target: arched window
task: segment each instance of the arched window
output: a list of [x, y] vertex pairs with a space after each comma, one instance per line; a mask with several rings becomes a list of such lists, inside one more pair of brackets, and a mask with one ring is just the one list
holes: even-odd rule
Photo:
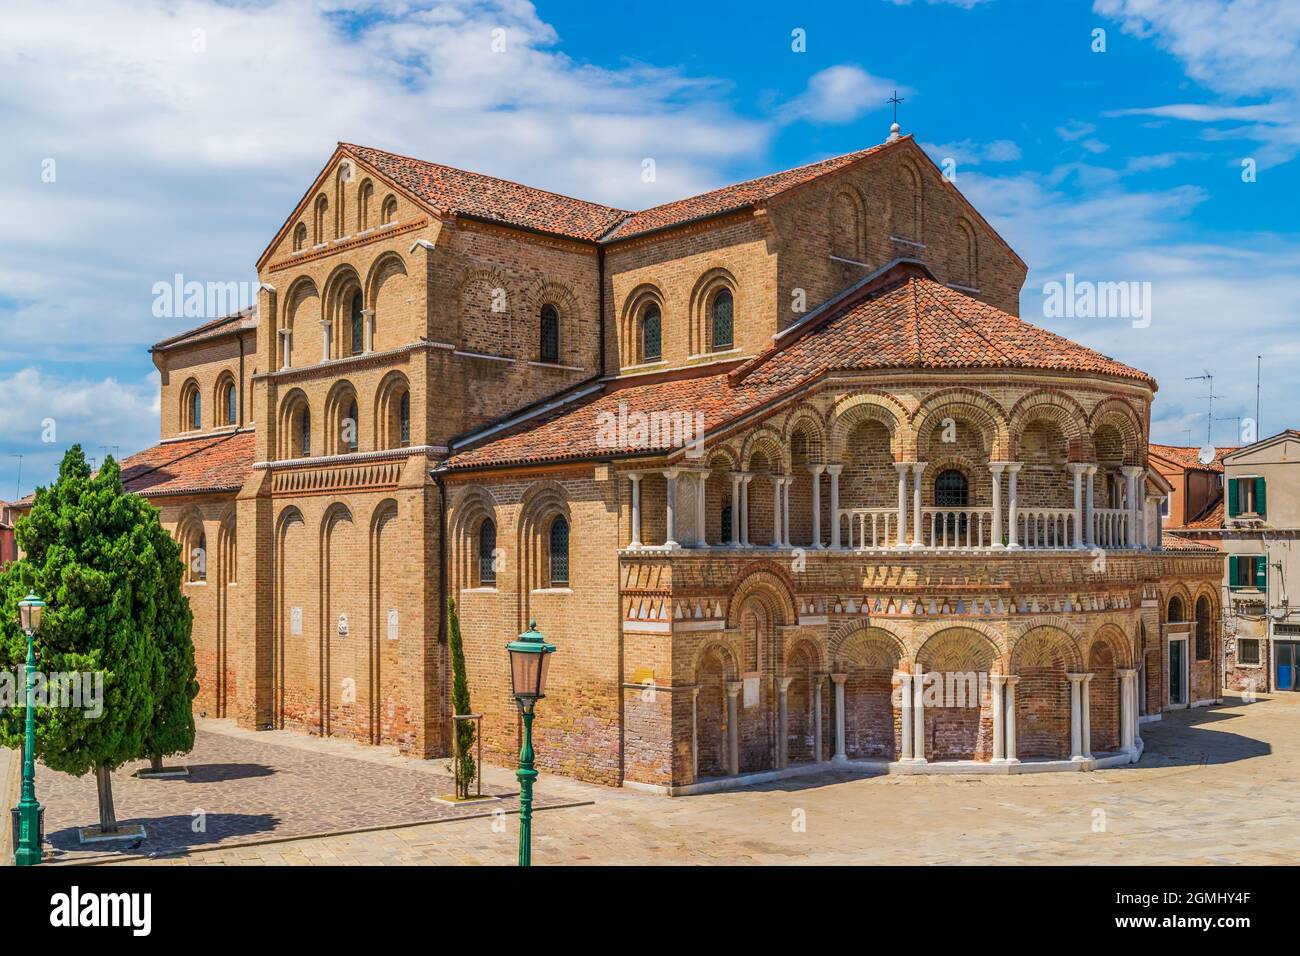
[[326, 237], [325, 230], [328, 207], [328, 200], [324, 195], [320, 195], [316, 201], [313, 228], [313, 242], [318, 245], [326, 241]]
[[722, 289], [714, 297], [711, 304], [711, 339], [713, 351], [729, 349], [733, 346], [733, 295], [728, 289]]
[[188, 581], [193, 582], [205, 582], [207, 558], [206, 537], [201, 529], [197, 529], [197, 533], [190, 535], [188, 553]]
[[347, 418], [343, 424], [343, 439], [348, 451], [353, 453], [359, 450], [359, 419], [357, 402], [353, 398], [348, 407]]
[[225, 424], [230, 425], [237, 424], [238, 414], [237, 401], [238, 393], [233, 380], [226, 383], [223, 388], [223, 401], [225, 416]]
[[309, 457], [311, 453], [311, 417], [309, 408], [304, 404], [300, 411], [297, 424], [298, 432], [298, 452], [300, 457]]
[[372, 182], [368, 179], [361, 184], [358, 193], [358, 231], [366, 231], [370, 225], [371, 206], [374, 190]]
[[565, 518], [561, 516], [555, 518], [551, 525], [549, 533], [549, 553], [550, 587], [567, 586], [569, 582], [569, 527]]
[[352, 295], [350, 309], [350, 327], [351, 355], [361, 355], [365, 347], [365, 340], [364, 317], [362, 311], [362, 296], [359, 290]]
[[183, 420], [182, 427], [186, 430], [200, 430], [202, 423], [202, 403], [201, 394], [196, 383], [191, 383], [186, 386], [182, 408]]
[[410, 396], [409, 392], [404, 392], [401, 397], [399, 404], [399, 442], [402, 447], [407, 447], [410, 443]]
[[381, 225], [387, 225], [396, 221], [397, 213], [397, 199], [390, 194], [384, 201], [381, 212]]
[[557, 363], [559, 359], [559, 318], [557, 310], [551, 305], [544, 305], [540, 313], [540, 335], [539, 358], [541, 362]]
[[1177, 595], [1170, 599], [1168, 606], [1167, 622], [1172, 623], [1185, 621], [1185, 614], [1183, 604], [1181, 600]]
[[479, 586], [493, 586], [496, 582], [496, 572], [494, 562], [494, 554], [496, 547], [496, 530], [495, 523], [489, 518], [485, 518], [478, 528], [478, 553], [477, 558]]
[[662, 323], [661, 312], [657, 305], [652, 304], [646, 308], [643, 314], [641, 325], [642, 353], [642, 362], [651, 362], [660, 360], [662, 356], [661, 323]]
[[1197, 660], [1209, 660], [1211, 656], [1211, 608], [1209, 600], [1205, 597], [1201, 597], [1196, 600], [1195, 611], [1195, 652]]
[[307, 242], [307, 227], [305, 223], [301, 222], [294, 229], [292, 247], [295, 252], [303, 250]]
[[968, 483], [966, 477], [961, 471], [954, 469], [947, 469], [939, 474], [935, 480], [934, 498], [936, 507], [963, 508], [968, 506]]

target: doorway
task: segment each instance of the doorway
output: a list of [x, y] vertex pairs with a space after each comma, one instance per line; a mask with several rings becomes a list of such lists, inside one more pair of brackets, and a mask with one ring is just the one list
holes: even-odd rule
[[1300, 690], [1300, 642], [1290, 641], [1279, 641], [1274, 644], [1275, 691], [1295, 691]]
[[1187, 707], [1187, 635], [1177, 637], [1171, 637], [1169, 641], [1169, 703], [1171, 707]]

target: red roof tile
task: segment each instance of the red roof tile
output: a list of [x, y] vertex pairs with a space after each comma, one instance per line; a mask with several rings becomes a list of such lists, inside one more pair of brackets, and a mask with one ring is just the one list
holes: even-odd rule
[[766, 201], [786, 190], [848, 166], [884, 148], [883, 144], [721, 188], [699, 195], [653, 207], [631, 215], [605, 237], [606, 241], [613, 241], [723, 213], [751, 207]]
[[1220, 549], [1214, 545], [1181, 536], [1165, 528], [1165, 532], [1162, 536], [1162, 548], [1167, 551], [1191, 551], [1216, 552]]
[[213, 320], [160, 341], [153, 346], [151, 350], [163, 350], [182, 345], [187, 345], [221, 336], [243, 329], [255, 329], [257, 321], [257, 306], [253, 305], [232, 314]]
[[472, 435], [466, 450], [454, 453], [446, 464], [451, 469], [585, 459], [667, 451], [677, 446], [670, 435], [639, 445], [626, 442], [614, 446], [601, 439], [602, 414], [617, 416], [638, 411], [703, 413], [705, 430], [711, 433], [732, 420], [784, 397], [828, 370], [987, 369], [1042, 369], [1086, 373], [1138, 380], [1154, 387], [1154, 381], [1146, 374], [941, 285], [928, 277], [913, 275], [880, 290], [851, 297], [759, 357], [732, 372], [643, 383], [612, 382], [597, 395], [551, 411], [474, 443]]
[[125, 458], [120, 465], [126, 490], [148, 497], [206, 492], [233, 491], [240, 489], [251, 470], [255, 455], [255, 434], [249, 431], [161, 443]]
[[566, 196], [509, 181], [359, 145], [340, 143], [342, 147], [439, 211], [470, 216], [588, 241], [595, 241], [628, 215], [627, 211]]
[[1214, 459], [1208, 464], [1201, 463], [1199, 459], [1200, 446], [1176, 446], [1151, 443], [1149, 447], [1151, 453], [1159, 456], [1185, 469], [1224, 472], [1223, 457], [1237, 450], [1239, 446], [1216, 447]]

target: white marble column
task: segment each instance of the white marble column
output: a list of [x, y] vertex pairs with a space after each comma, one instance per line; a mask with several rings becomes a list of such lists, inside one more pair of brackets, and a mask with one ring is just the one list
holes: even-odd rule
[[812, 478], [812, 494], [811, 501], [812, 523], [812, 547], [820, 550], [823, 546], [821, 538], [820, 503], [820, 484], [821, 476], [825, 469], [825, 465], [808, 465]]
[[740, 525], [741, 545], [747, 547], [751, 545], [749, 534], [749, 488], [753, 475], [745, 472], [742, 476], [741, 489], [741, 514]]
[[839, 507], [839, 478], [843, 466], [839, 464], [827, 465], [826, 471], [830, 476], [830, 507], [831, 529], [831, 548], [838, 550], [841, 546], [840, 523], [838, 515]]
[[281, 351], [280, 349], [280, 369], [292, 367], [292, 329], [288, 328], [279, 329]]
[[630, 548], [637, 549], [642, 547], [641, 534], [641, 509], [639, 483], [642, 477], [641, 473], [630, 473], [628, 477], [631, 483], [631, 535]]
[[1001, 478], [1007, 462], [991, 461], [989, 465], [992, 479], [992, 549], [1003, 549], [1003, 525], [1001, 499]]
[[908, 523], [907, 519], [908, 505], [908, 472], [913, 463], [904, 461], [894, 463], [898, 479], [898, 508], [896, 521], [897, 525], [896, 545], [900, 548], [905, 548], [908, 543], [907, 533]]
[[1083, 548], [1085, 538], [1083, 530], [1084, 513], [1083, 508], [1083, 476], [1089, 465], [1081, 462], [1072, 462], [1067, 465], [1073, 477], [1074, 532], [1072, 545], [1076, 548]]
[[899, 673], [900, 691], [901, 722], [900, 735], [900, 751], [899, 758], [902, 762], [911, 760], [913, 753], [913, 702], [912, 675], [908, 673]]
[[913, 699], [912, 729], [913, 733], [912, 756], [913, 763], [926, 763], [924, 705], [924, 689], [928, 675], [918, 669], [912, 679]]
[[331, 355], [332, 324], [330, 320], [325, 319], [320, 321], [320, 325], [322, 330], [322, 351], [321, 362], [324, 363], [330, 361]]
[[692, 780], [698, 780], [699, 776], [698, 717], [698, 699], [700, 688], [696, 685], [691, 692], [692, 718], [692, 751], [693, 771]]
[[1132, 753], [1135, 749], [1135, 726], [1136, 722], [1134, 718], [1135, 700], [1134, 692], [1136, 671], [1132, 669], [1118, 669], [1118, 674], [1120, 681], [1120, 749], [1127, 753]]
[[734, 547], [741, 544], [740, 531], [740, 487], [743, 477], [742, 473], [732, 471], [731, 476], [732, 481], [730, 525], [730, 542]]
[[848, 674], [834, 673], [830, 675], [834, 684], [835, 722], [835, 760], [842, 761], [847, 759], [845, 735], [845, 682]]
[[1071, 748], [1070, 759], [1074, 761], [1080, 761], [1084, 759], [1083, 741], [1081, 691], [1084, 675], [1075, 673], [1068, 673], [1070, 704], [1070, 720]]
[[1018, 500], [1017, 477], [1022, 466], [1021, 462], [1006, 462], [1005, 466], [1008, 477], [1008, 549], [1017, 549], [1021, 547], [1018, 541]]
[[1094, 674], [1088, 673], [1083, 675], [1083, 681], [1081, 685], [1081, 710], [1082, 714], [1081, 721], [1082, 743], [1083, 753], [1086, 758], [1092, 758], [1091, 745], [1090, 720], [1090, 697], [1089, 690]]
[[1164, 495], [1147, 495], [1146, 500], [1146, 509], [1143, 514], [1144, 533], [1144, 545], [1151, 550], [1162, 550], [1162, 524], [1161, 505]]
[[1017, 746], [1016, 707], [1016, 690], [1020, 677], [1015, 675], [1009, 675], [1004, 678], [1005, 684], [1003, 699], [1003, 705], [1005, 709], [1004, 725], [1005, 729], [1005, 758], [1008, 763], [1018, 763]]
[[706, 487], [708, 472], [701, 471], [696, 473], [697, 490], [696, 503], [696, 546], [701, 548], [708, 547], [706, 528]]
[[1138, 478], [1145, 470], [1139, 466], [1124, 466], [1121, 470], [1126, 480], [1126, 504], [1128, 536], [1127, 545], [1131, 548], [1141, 548], [1140, 531], [1138, 521]]
[[785, 768], [788, 764], [788, 689], [793, 679], [792, 677], [781, 677], [777, 679], [778, 694], [778, 728], [777, 769]]
[[1086, 490], [1085, 529], [1085, 544], [1090, 548], [1096, 546], [1096, 524], [1094, 515], [1095, 501], [1095, 477], [1099, 466], [1093, 463], [1087, 465], [1084, 470], [1087, 479]]
[[790, 535], [790, 490], [794, 480], [793, 476], [785, 476], [782, 480], [781, 487], [782, 491], [781, 522], [781, 544], [787, 548], [792, 547]]
[[773, 522], [771, 547], [779, 547], [781, 543], [781, 533], [782, 523], [781, 514], [782, 492], [782, 478], [778, 475], [771, 475], [773, 498]]
[[669, 548], [679, 547], [676, 538], [676, 523], [675, 519], [676, 497], [676, 481], [679, 473], [677, 469], [669, 469], [662, 472], [666, 480], [666, 538], [665, 545]]
[[369, 309], [363, 309], [361, 313], [363, 320], [363, 352], [368, 353], [374, 350], [374, 336], [375, 314], [373, 310]]
[[928, 462], [913, 462], [913, 533], [912, 548], [924, 548], [922, 513], [922, 482], [925, 469]]
[[1005, 710], [1003, 703], [1003, 690], [1006, 679], [1004, 675], [993, 673], [990, 677], [992, 700], [993, 734], [993, 748], [992, 761], [1000, 763], [1005, 761], [1006, 757]]
[[814, 712], [813, 716], [814, 738], [814, 761], [819, 763], [823, 761], [823, 736], [822, 719], [824, 674], [819, 673], [813, 675], [813, 704]]
[[743, 682], [730, 680], [727, 684], [728, 704], [728, 725], [727, 729], [728, 739], [728, 773], [736, 776], [739, 772], [739, 737], [738, 714], [738, 698], [743, 686]]

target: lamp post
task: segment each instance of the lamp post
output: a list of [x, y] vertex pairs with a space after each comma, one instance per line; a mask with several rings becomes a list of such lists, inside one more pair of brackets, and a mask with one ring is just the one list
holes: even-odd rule
[[40, 864], [42, 857], [41, 840], [43, 809], [36, 799], [34, 780], [35, 727], [34, 712], [35, 657], [34, 650], [34, 635], [39, 632], [45, 603], [32, 591], [19, 604], [21, 626], [27, 637], [25, 716], [25, 742], [20, 801], [12, 811], [15, 834], [14, 860], [16, 866], [30, 866]]
[[520, 787], [520, 832], [518, 861], [520, 866], [531, 866], [531, 838], [532, 786], [538, 774], [534, 767], [534, 754], [532, 744], [532, 726], [536, 701], [543, 698], [550, 654], [555, 651], [555, 646], [546, 642], [542, 634], [537, 632], [535, 620], [530, 622], [529, 628], [514, 641], [506, 645], [510, 660], [513, 695], [519, 708], [524, 727], [524, 737], [517, 776]]

